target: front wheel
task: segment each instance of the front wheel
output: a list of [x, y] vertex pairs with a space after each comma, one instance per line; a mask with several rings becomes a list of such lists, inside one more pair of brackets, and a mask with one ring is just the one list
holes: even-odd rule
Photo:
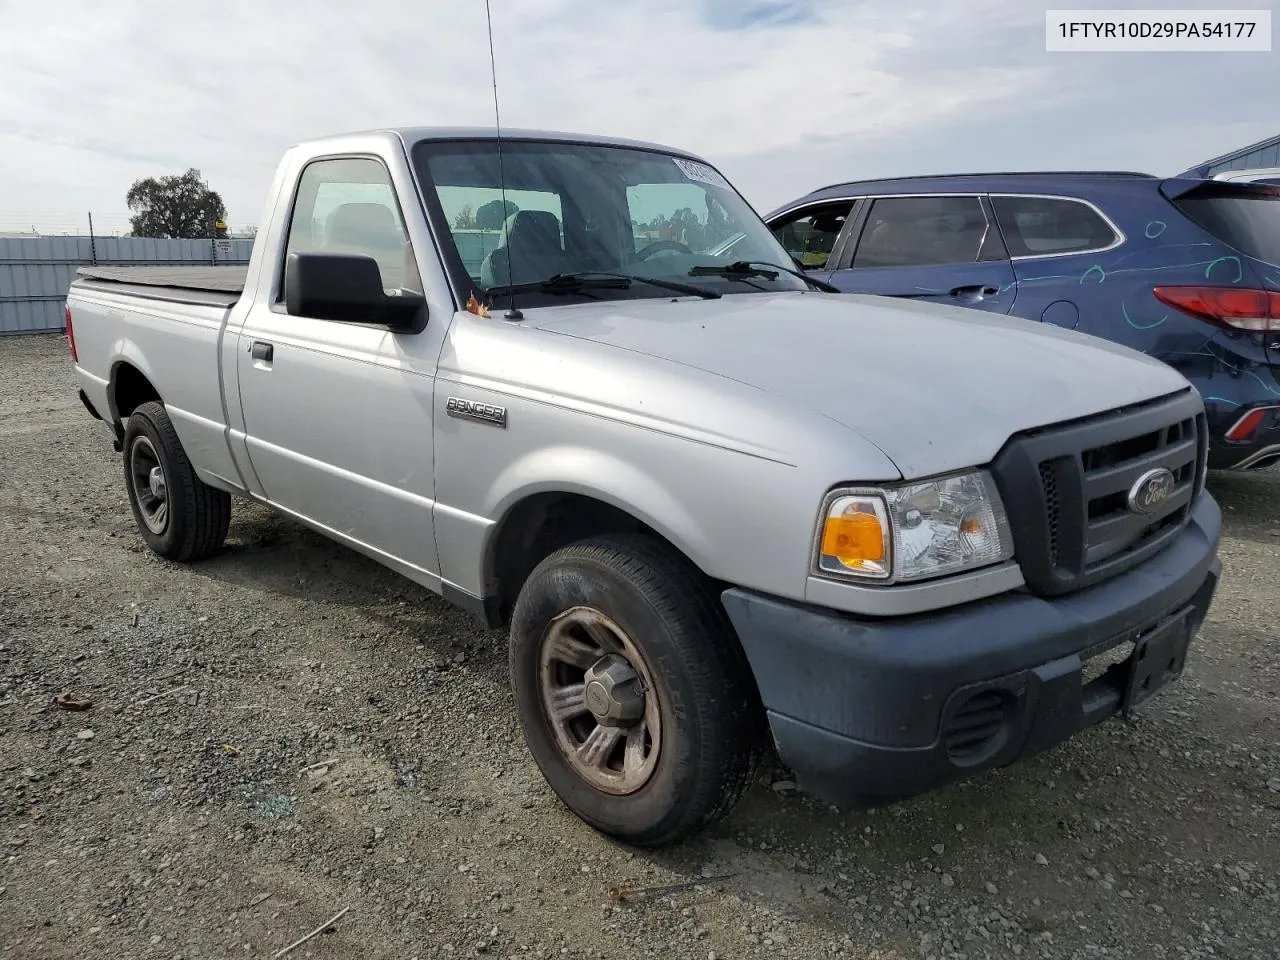
[[605, 833], [641, 846], [661, 846], [682, 840], [729, 813], [745, 786], [760, 737], [762, 715], [744, 656], [715, 596], [693, 565], [665, 545], [643, 536], [590, 539], [554, 552], [535, 569], [522, 589], [513, 614], [510, 642], [512, 684], [527, 744], [539, 768], [560, 799], [583, 820]]
[[181, 562], [203, 559], [220, 548], [228, 532], [231, 507], [230, 494], [207, 485], [199, 479], [185, 453], [164, 406], [156, 401], [138, 405], [129, 416], [123, 442], [126, 489], [138, 529], [144, 540], [155, 553], [170, 560]]

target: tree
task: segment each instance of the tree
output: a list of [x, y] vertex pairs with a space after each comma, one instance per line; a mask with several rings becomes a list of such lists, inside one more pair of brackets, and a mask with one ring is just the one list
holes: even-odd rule
[[454, 229], [474, 229], [476, 226], [476, 218], [473, 212], [473, 207], [469, 204], [465, 204], [459, 211], [455, 217], [453, 225]]
[[133, 235], [137, 237], [172, 238], [207, 238], [213, 236], [215, 222], [226, 219], [226, 209], [221, 197], [207, 186], [198, 169], [192, 168], [180, 176], [152, 177], [135, 181], [127, 193], [126, 202], [133, 214], [131, 221]]
[[505, 212], [502, 200], [494, 200], [480, 206], [475, 213], [475, 224], [479, 229], [490, 230], [496, 230], [501, 229], [507, 217], [519, 211], [519, 207], [512, 201], [506, 201]]

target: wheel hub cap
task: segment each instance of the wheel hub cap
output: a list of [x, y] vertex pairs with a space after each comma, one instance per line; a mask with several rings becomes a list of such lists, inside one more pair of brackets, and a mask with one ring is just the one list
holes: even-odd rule
[[642, 788], [654, 773], [662, 747], [662, 723], [659, 691], [640, 648], [619, 624], [593, 607], [575, 606], [554, 617], [542, 639], [538, 665], [541, 706], [558, 748], [569, 768], [597, 791], [624, 796]]
[[629, 726], [643, 717], [645, 705], [644, 691], [638, 675], [625, 658], [616, 654], [608, 654], [597, 661], [584, 673], [584, 697], [588, 708], [598, 723], [611, 726]]
[[160, 500], [166, 499], [166, 484], [162, 469], [158, 466], [151, 468], [148, 481], [150, 490], [153, 496]]
[[154, 534], [161, 535], [166, 531], [168, 520], [167, 484], [160, 458], [151, 441], [145, 436], [137, 436], [127, 453], [128, 470], [134, 500], [138, 509], [140, 521]]

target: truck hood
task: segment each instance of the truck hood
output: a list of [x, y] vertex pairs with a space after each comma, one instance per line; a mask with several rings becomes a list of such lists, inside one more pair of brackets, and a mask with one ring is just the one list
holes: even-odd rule
[[1102, 412], [1188, 388], [1187, 380], [1171, 368], [1140, 353], [1097, 338], [1030, 321], [971, 309], [870, 296], [794, 293], [728, 295], [719, 300], [635, 300], [543, 308], [526, 314], [539, 330], [659, 358], [736, 381], [840, 423], [878, 447], [908, 479], [988, 463], [1013, 433]]

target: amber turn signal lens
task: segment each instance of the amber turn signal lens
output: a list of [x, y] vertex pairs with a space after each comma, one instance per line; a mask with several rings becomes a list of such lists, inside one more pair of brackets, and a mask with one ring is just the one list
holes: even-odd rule
[[823, 525], [820, 549], [824, 563], [834, 562], [836, 568], [862, 572], [875, 576], [884, 576], [887, 572], [887, 542], [888, 532], [886, 519], [874, 500], [866, 497], [850, 497], [833, 505]]
[[823, 553], [854, 566], [860, 566], [863, 561], [884, 561], [883, 533], [878, 518], [865, 512], [851, 515], [827, 519], [823, 540]]

